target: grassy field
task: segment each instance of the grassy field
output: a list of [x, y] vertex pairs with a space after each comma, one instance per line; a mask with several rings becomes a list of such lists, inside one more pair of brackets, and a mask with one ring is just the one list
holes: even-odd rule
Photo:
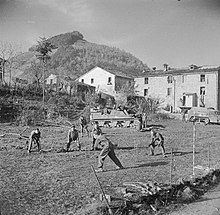
[[[74, 214], [76, 210], [86, 204], [94, 201], [98, 198], [100, 191], [93, 173], [91, 169], [91, 164], [96, 168], [97, 162], [98, 151], [88, 151], [91, 143], [91, 138], [83, 137], [80, 140], [85, 151], [74, 151], [67, 153], [60, 152], [66, 145], [67, 128], [47, 127], [40, 128], [42, 135], [42, 148], [45, 152], [40, 154], [36, 152], [27, 155], [25, 140], [2, 138], [0, 140], [0, 207], [2, 215], [8, 214], [25, 215], [36, 214], [40, 215], [55, 214]], [[118, 144], [117, 155], [126, 168], [122, 170], [117, 170], [113, 162], [107, 157], [104, 166], [105, 172], [97, 174], [105, 191], [110, 194], [116, 196], [115, 189], [123, 184], [123, 182], [131, 182], [140, 181], [145, 182], [149, 180], [168, 184], [170, 181], [170, 157], [171, 147], [176, 152], [175, 161], [175, 165], [176, 169], [173, 173], [173, 182], [180, 178], [189, 178], [192, 174], [192, 124], [174, 120], [156, 123], [165, 127], [161, 132], [165, 138], [165, 147], [168, 157], [163, 159], [160, 149], [156, 149], [156, 156], [150, 156], [145, 154], [150, 152], [147, 147], [150, 142], [150, 132], [139, 132], [132, 128], [103, 128], [103, 130], [113, 142]], [[196, 127], [196, 146], [195, 165], [208, 165], [208, 144], [210, 144], [210, 165], [219, 167], [220, 139], [219, 125], [208, 125], [206, 126], [198, 124]], [[0, 125], [0, 134], [4, 133], [1, 129], [5, 129], [11, 132], [21, 132], [24, 128], [14, 127]], [[29, 128], [24, 135], [28, 135], [33, 128]], [[72, 149], [77, 148], [73, 144]]]

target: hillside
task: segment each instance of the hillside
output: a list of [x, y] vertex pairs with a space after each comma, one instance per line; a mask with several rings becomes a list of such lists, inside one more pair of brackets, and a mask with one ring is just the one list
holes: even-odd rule
[[[140, 74], [144, 70], [149, 70], [148, 66], [140, 60], [129, 53], [114, 47], [110, 47], [105, 45], [101, 45], [93, 43], [86, 41], [81, 33], [76, 31], [68, 33], [53, 36], [47, 40], [57, 47], [54, 49], [50, 59], [47, 66], [47, 74], [56, 73], [74, 78], [76, 78], [88, 71], [96, 66], [100, 66], [104, 69], [118, 70], [123, 72], [130, 76], [134, 76]], [[25, 72], [21, 76], [26, 78], [31, 79], [31, 73], [29, 68], [31, 63], [34, 59], [34, 46], [29, 49], [29, 52], [24, 53], [18, 57], [19, 61], [19, 68]]]

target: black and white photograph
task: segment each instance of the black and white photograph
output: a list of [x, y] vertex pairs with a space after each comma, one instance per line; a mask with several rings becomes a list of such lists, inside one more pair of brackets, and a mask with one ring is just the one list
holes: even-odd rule
[[220, 0], [0, 0], [0, 215], [220, 215], [220, 21]]

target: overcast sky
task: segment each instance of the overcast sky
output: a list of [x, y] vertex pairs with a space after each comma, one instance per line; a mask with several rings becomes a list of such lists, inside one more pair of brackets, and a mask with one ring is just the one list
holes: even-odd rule
[[117, 47], [129, 52], [140, 59], [150, 67], [162, 68], [163, 64], [166, 63], [173, 67], [184, 67], [191, 64], [202, 65], [220, 65], [220, 0], [119, 0], [0, 0], [0, 41], [11, 41], [21, 43], [25, 49], [36, 43], [39, 38], [43, 36], [47, 37], [76, 30], [82, 33], [87, 41]]

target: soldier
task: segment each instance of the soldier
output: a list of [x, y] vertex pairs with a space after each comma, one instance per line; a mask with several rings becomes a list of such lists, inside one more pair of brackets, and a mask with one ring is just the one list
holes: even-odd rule
[[76, 130], [75, 125], [72, 125], [72, 126], [68, 133], [68, 138], [67, 147], [66, 151], [68, 152], [70, 147], [71, 142], [74, 142], [72, 141], [76, 142], [78, 149], [79, 150], [81, 150], [81, 146], [79, 140], [79, 133], [77, 129]]
[[187, 109], [183, 109], [182, 112], [182, 121], [185, 122], [186, 122], [186, 119]]
[[94, 149], [95, 142], [97, 138], [101, 133], [102, 135], [102, 131], [98, 124], [98, 122], [95, 122], [93, 126], [92, 135], [93, 139], [92, 142], [91, 151], [95, 150]]
[[108, 155], [117, 166], [117, 169], [122, 169], [124, 168], [119, 160], [116, 156], [114, 150], [114, 146], [110, 140], [102, 134], [100, 134], [97, 138], [95, 144], [95, 148], [99, 149], [100, 147], [101, 149], [101, 151], [98, 158], [98, 170], [97, 168], [96, 172], [103, 172], [103, 164], [106, 157]]
[[80, 116], [79, 120], [80, 120], [81, 131], [83, 135], [84, 130], [84, 128], [87, 133], [88, 134], [89, 133], [87, 124], [86, 120], [84, 116]]
[[147, 128], [147, 114], [146, 113], [142, 113], [142, 129]]
[[37, 127], [36, 129], [31, 132], [29, 139], [28, 153], [32, 152], [31, 151], [32, 146], [33, 142], [35, 144], [37, 144], [38, 150], [38, 152], [41, 152], [41, 148], [40, 143], [41, 133]]
[[149, 145], [151, 153], [151, 155], [154, 155], [154, 149], [156, 146], [161, 147], [162, 153], [164, 157], [166, 157], [164, 145], [164, 139], [162, 135], [162, 134], [159, 133], [152, 129], [151, 132], [151, 143]]

